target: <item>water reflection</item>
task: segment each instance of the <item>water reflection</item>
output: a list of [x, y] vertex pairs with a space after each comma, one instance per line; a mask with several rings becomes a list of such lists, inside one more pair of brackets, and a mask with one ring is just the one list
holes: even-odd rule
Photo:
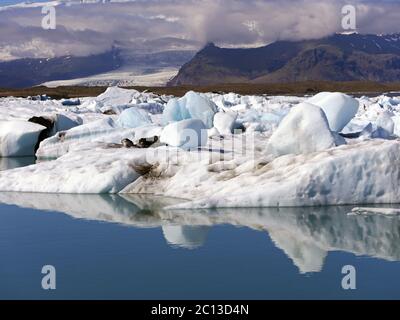
[[0, 171], [3, 171], [31, 165], [36, 163], [36, 161], [35, 157], [22, 157], [8, 158], [4, 158], [0, 157]]
[[361, 216], [347, 214], [353, 207], [300, 208], [256, 209], [187, 210], [165, 210], [166, 206], [174, 204], [178, 200], [159, 197], [131, 195], [79, 195], [0, 193], [0, 202], [34, 209], [63, 212], [75, 218], [103, 221], [144, 228], [161, 228], [167, 243], [173, 246], [194, 249], [202, 246], [205, 242], [210, 228], [216, 225], [229, 225], [267, 232], [277, 247], [284, 251], [302, 273], [321, 271], [328, 251], [342, 251], [379, 258], [390, 261], [400, 261], [400, 216], [371, 215]]

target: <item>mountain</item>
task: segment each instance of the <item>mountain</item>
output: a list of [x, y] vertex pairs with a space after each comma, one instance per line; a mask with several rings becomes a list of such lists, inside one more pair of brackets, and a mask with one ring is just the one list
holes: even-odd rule
[[121, 61], [117, 50], [113, 49], [106, 53], [84, 57], [80, 57], [68, 56], [43, 59], [33, 58], [29, 58], [0, 62], [0, 87], [9, 88], [18, 88], [34, 86], [42, 83], [48, 81], [63, 79], [71, 79], [78, 78], [109, 71], [114, 70], [120, 67]]
[[336, 34], [319, 40], [287, 41], [278, 41], [260, 48], [241, 49], [221, 48], [209, 43], [181, 68], [177, 76], [170, 81], [167, 85], [206, 85], [226, 83], [276, 83], [306, 81], [364, 81], [393, 82], [400, 81], [400, 34], [386, 35], [362, 35], [354, 33], [352, 34]]

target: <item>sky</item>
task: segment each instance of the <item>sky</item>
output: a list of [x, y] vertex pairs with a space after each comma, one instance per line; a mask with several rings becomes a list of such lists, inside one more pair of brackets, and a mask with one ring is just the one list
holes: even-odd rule
[[277, 40], [296, 40], [318, 38], [344, 31], [341, 25], [343, 5], [353, 4], [356, 9], [356, 21], [357, 31], [361, 33], [393, 33], [400, 32], [398, 25], [400, 18], [400, 0], [228, 0], [83, 0], [92, 3], [79, 4], [82, 0], [54, 0], [50, 2], [56, 7], [56, 29], [45, 31], [42, 27], [42, 4], [32, 4], [20, 5], [24, 1], [8, 0], [0, 0], [0, 60], [8, 60], [26, 57], [51, 57], [65, 55], [75, 55], [82, 56], [104, 52], [115, 46], [122, 48], [128, 52], [144, 51], [153, 52], [176, 49], [198, 50], [208, 42], [214, 42], [218, 45], [226, 47], [253, 47], [265, 45]]

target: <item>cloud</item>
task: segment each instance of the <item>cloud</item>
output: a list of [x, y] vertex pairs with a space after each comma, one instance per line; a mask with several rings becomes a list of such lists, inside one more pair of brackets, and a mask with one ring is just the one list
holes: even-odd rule
[[400, 5], [399, 1], [341, 0], [167, 0], [106, 1], [100, 0], [96, 3], [76, 4], [80, 1], [59, 1], [51, 2], [56, 5], [57, 21], [57, 30], [42, 30], [41, 25], [43, 15], [38, 4], [12, 7], [0, 11], [0, 59], [9, 59], [23, 57], [48, 57], [68, 54], [75, 55], [86, 55], [103, 52], [115, 45], [122, 46], [125, 50], [158, 51], [172, 49], [198, 49], [207, 42], [212, 41], [222, 46], [254, 46], [263, 45], [276, 40], [292, 40], [317, 38], [341, 31], [341, 8], [347, 4], [354, 4], [357, 9], [357, 30], [362, 33], [391, 33], [400, 31], [397, 25], [400, 18]]

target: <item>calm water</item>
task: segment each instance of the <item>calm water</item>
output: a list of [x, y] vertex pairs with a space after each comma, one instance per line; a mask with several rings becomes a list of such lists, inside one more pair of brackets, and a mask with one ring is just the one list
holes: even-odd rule
[[[150, 197], [124, 196], [55, 195], [0, 193], [0, 298], [45, 299], [295, 299], [342, 299], [373, 298], [398, 299], [400, 295], [400, 217], [372, 215], [366, 216], [347, 215], [351, 207], [279, 209], [246, 209], [207, 211], [166, 211], [161, 208], [176, 200]], [[353, 265], [357, 272], [357, 291], [344, 291], [341, 286], [342, 277], [341, 270], [344, 265]], [[56, 268], [57, 290], [45, 292], [41, 287], [43, 265], [52, 265]]]

